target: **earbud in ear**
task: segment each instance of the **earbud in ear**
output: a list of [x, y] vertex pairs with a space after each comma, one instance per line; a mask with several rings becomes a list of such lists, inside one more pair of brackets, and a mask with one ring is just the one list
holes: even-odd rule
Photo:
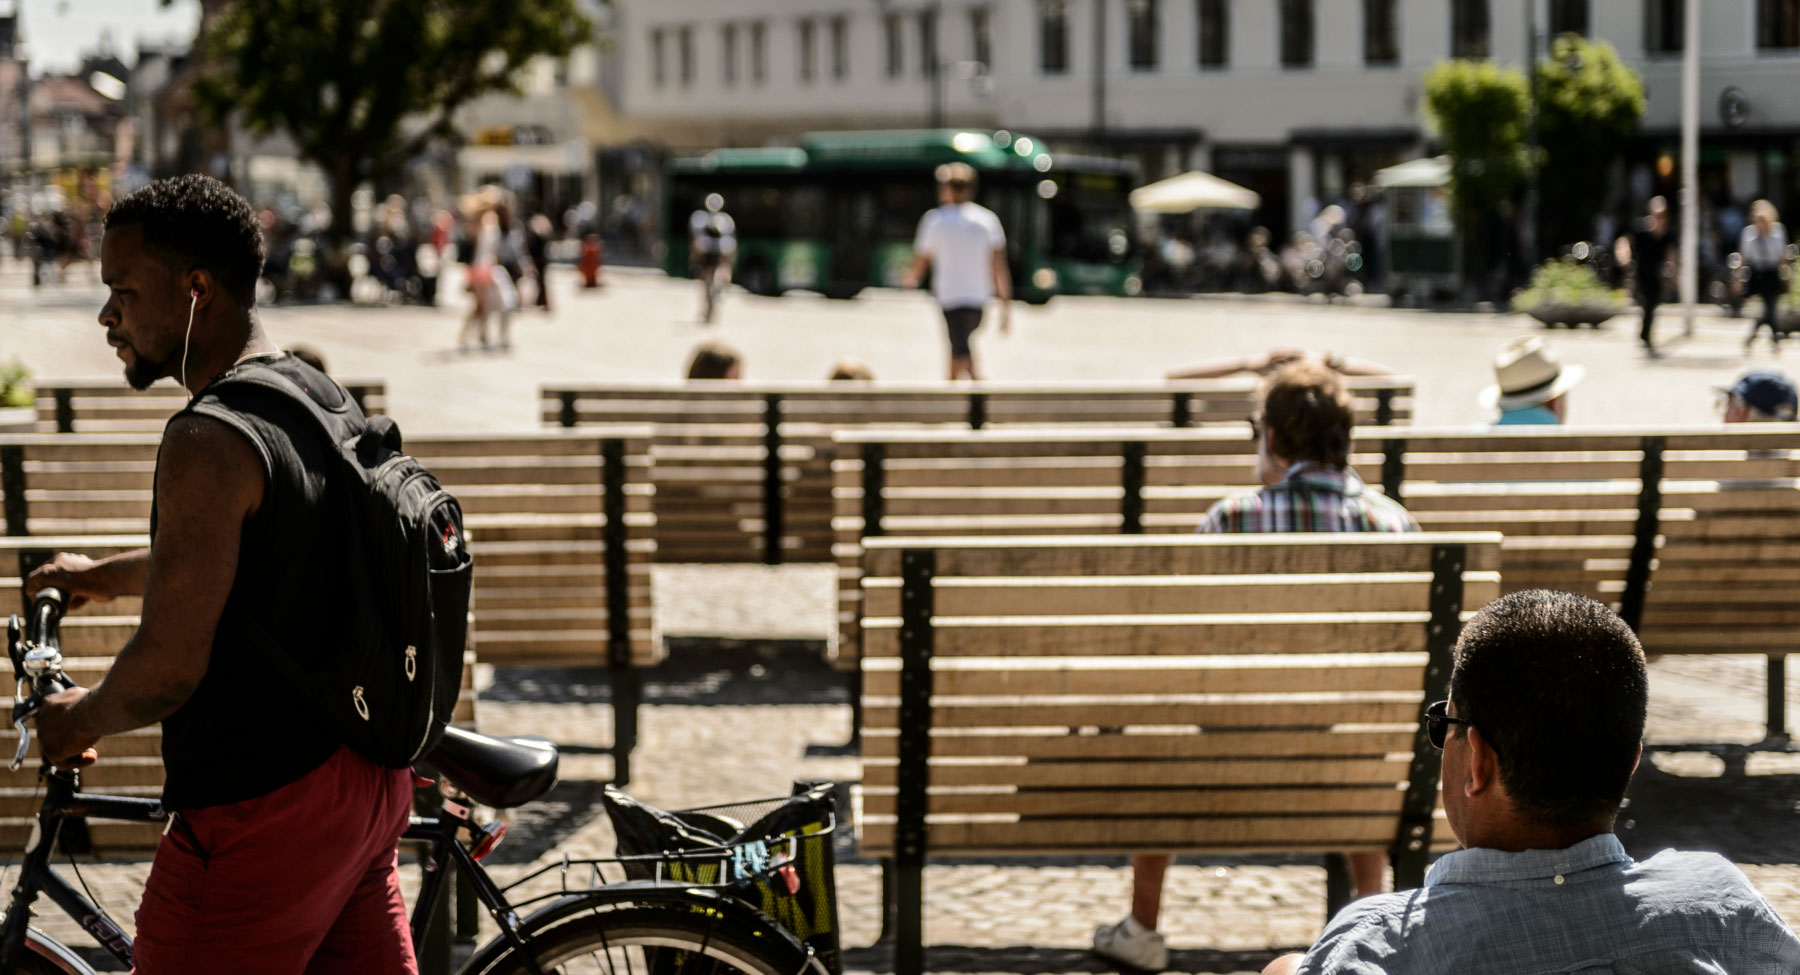
[[191, 297], [196, 298], [199, 296], [200, 292], [198, 288], [195, 288], [190, 291]]

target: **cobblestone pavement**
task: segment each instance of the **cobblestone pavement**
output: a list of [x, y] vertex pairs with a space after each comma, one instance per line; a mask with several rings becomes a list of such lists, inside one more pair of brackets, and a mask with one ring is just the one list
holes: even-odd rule
[[[273, 308], [263, 315], [279, 342], [317, 345], [338, 374], [387, 378], [392, 413], [413, 432], [525, 430], [536, 425], [534, 387], [546, 381], [674, 377], [695, 341], [716, 334], [744, 348], [753, 379], [822, 377], [841, 355], [869, 361], [883, 379], [934, 379], [942, 367], [942, 329], [922, 296], [878, 291], [853, 302], [728, 295], [721, 327], [695, 325], [693, 286], [640, 273], [615, 273], [603, 294], [577, 294], [567, 276], [556, 279], [557, 315], [520, 315], [511, 356], [452, 353], [461, 309]], [[846, 682], [817, 662], [832, 629], [832, 569], [815, 566], [763, 569], [662, 566], [655, 577], [659, 619], [673, 646], [670, 662], [648, 676], [633, 794], [672, 808], [785, 793], [794, 779], [857, 779], [857, 761], [836, 748], [850, 733]], [[984, 328], [976, 347], [996, 379], [1152, 377], [1179, 363], [1291, 344], [1378, 359], [1417, 376], [1419, 422], [1457, 425], [1484, 420], [1473, 399], [1496, 348], [1529, 327], [1517, 317], [1335, 308], [1284, 300], [1140, 301], [1060, 298], [1045, 309], [1021, 309], [1012, 337]], [[1762, 735], [1763, 671], [1760, 658], [1666, 658], [1653, 664], [1650, 741], [1661, 747], [1639, 774], [1620, 834], [1640, 856], [1667, 846], [1718, 850], [1739, 863], [1791, 922], [1800, 922], [1800, 764], [1791, 755], [1673, 745], [1749, 745]], [[1084, 952], [1094, 924], [1117, 919], [1127, 902], [1129, 871], [1118, 859], [934, 863], [927, 872], [930, 968], [948, 972], [1109, 970]], [[611, 774], [609, 695], [603, 671], [509, 669], [484, 672], [480, 724], [489, 733], [547, 735], [565, 746], [562, 781], [550, 797], [512, 813], [513, 832], [492, 860], [501, 878], [517, 877], [562, 856], [607, 856], [613, 843], [596, 798]], [[1164, 907], [1177, 971], [1255, 972], [1277, 951], [1305, 947], [1323, 923], [1323, 872], [1314, 858], [1200, 858], [1177, 863]], [[1588, 366], [1590, 378], [1573, 401], [1576, 421], [1681, 422], [1711, 417], [1711, 387], [1770, 355], [1744, 356], [1741, 324], [1708, 317], [1691, 340], [1672, 339], [1666, 359], [1644, 360], [1627, 328], [1553, 335], [1565, 359]], [[17, 355], [41, 376], [115, 376], [118, 368], [93, 321], [100, 294], [90, 284], [32, 293], [15, 266], [0, 266], [0, 361]], [[878, 868], [852, 856], [838, 870], [841, 909], [852, 969], [883, 971], [886, 951], [867, 948], [880, 928]], [[129, 922], [148, 864], [128, 861], [84, 866], [85, 881], [120, 920]], [[87, 938], [58, 915], [40, 919], [52, 933], [76, 943]], [[1794, 675], [1787, 699], [1800, 704], [1800, 674]], [[418, 871], [405, 870], [410, 897]]]

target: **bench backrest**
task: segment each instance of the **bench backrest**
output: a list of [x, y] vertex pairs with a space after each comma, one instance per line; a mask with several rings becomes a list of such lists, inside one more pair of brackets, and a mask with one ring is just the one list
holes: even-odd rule
[[[1487, 431], [1360, 428], [1351, 461], [1373, 488], [1400, 498], [1426, 530], [1502, 531], [1507, 589], [1557, 588], [1615, 604], [1653, 650], [1705, 646], [1716, 652], [1763, 652], [1796, 617], [1790, 577], [1800, 569], [1800, 425], [1762, 424], [1659, 430], [1508, 428]], [[867, 535], [921, 536], [983, 534], [1192, 533], [1215, 501], [1255, 486], [1254, 446], [1245, 429], [1115, 431], [1015, 430], [972, 432], [856, 431], [840, 434], [836, 497], [840, 583], [840, 654], [855, 654], [860, 540]], [[1696, 606], [1695, 585], [1709, 582], [1712, 591], [1731, 588], [1730, 610]], [[1652, 587], [1652, 572], [1673, 585]]]
[[[977, 429], [1026, 424], [1085, 426], [1162, 425], [1178, 428], [1244, 419], [1253, 407], [1257, 380], [1237, 379], [1152, 383], [958, 384], [768, 383], [707, 382], [543, 387], [541, 418], [548, 426], [575, 427], [596, 422], [653, 423], [658, 493], [658, 558], [671, 562], [831, 562], [831, 469], [834, 432], [874, 425]], [[1360, 415], [1380, 424], [1405, 423], [1412, 414], [1412, 380], [1400, 376], [1350, 380]]]
[[[103, 676], [137, 628], [142, 600], [131, 596], [103, 604], [93, 603], [71, 612], [60, 626], [65, 671], [80, 685], [90, 687]], [[101, 760], [82, 773], [82, 787], [88, 791], [102, 794], [159, 797], [164, 781], [160, 727], [153, 726], [104, 739], [99, 746]], [[22, 579], [28, 571], [57, 552], [72, 550], [100, 557], [140, 548], [149, 542], [145, 535], [0, 538], [0, 615], [24, 611]], [[29, 758], [16, 773], [0, 768], [0, 850], [22, 850], [42, 795], [36, 737]], [[88, 822], [85, 837], [64, 833], [62, 842], [105, 853], [144, 853], [156, 848], [162, 825], [95, 821]], [[461, 726], [474, 728], [476, 699], [474, 684], [475, 647], [466, 652], [461, 691], [452, 720]], [[17, 745], [17, 735], [9, 726], [0, 732], [0, 751], [9, 757]]]
[[[190, 399], [184, 389], [172, 383], [160, 383], [144, 391], [133, 390], [119, 378], [103, 380], [49, 380], [34, 382], [38, 433], [160, 433], [171, 415], [184, 408]], [[339, 380], [367, 414], [386, 413], [385, 382], [378, 380]]]
[[[647, 427], [595, 428], [572, 432], [407, 438], [407, 449], [427, 465], [462, 503], [477, 565], [474, 599], [479, 624], [475, 637], [486, 661], [605, 664], [616, 646], [638, 664], [654, 664], [661, 652], [651, 606], [654, 512]], [[0, 506], [8, 535], [90, 534], [144, 530], [151, 507], [157, 435], [79, 434], [0, 436]]]
[[1401, 535], [1117, 536], [870, 539], [865, 554], [864, 853], [1118, 853], [1162, 850], [1305, 851], [1390, 850], [1421, 876], [1426, 849], [1454, 841], [1433, 823], [1439, 765], [1418, 720], [1426, 702], [1443, 696], [1461, 620], [1500, 593], [1499, 536], [1489, 533], [1422, 533]]

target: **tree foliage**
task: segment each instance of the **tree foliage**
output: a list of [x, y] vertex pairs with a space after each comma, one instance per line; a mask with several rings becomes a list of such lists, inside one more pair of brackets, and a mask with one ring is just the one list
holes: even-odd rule
[[294, 140], [302, 157], [322, 167], [331, 186], [335, 235], [348, 233], [351, 194], [364, 180], [390, 178], [435, 140], [455, 135], [453, 117], [458, 108], [487, 93], [516, 92], [521, 69], [538, 56], [563, 57], [592, 37], [592, 26], [577, 0], [235, 0], [215, 17], [199, 43], [206, 70], [194, 90], [216, 123], [232, 117], [259, 137], [282, 131]]
[[1612, 167], [1626, 139], [1634, 133], [1646, 109], [1646, 94], [1640, 77], [1619, 59], [1613, 47], [1604, 41], [1591, 42], [1570, 33], [1553, 41], [1549, 58], [1539, 63], [1539, 133], [1543, 156], [1540, 182], [1545, 245], [1557, 247], [1588, 238], [1592, 231], [1594, 217], [1606, 195]]
[[1529, 92], [1522, 71], [1499, 67], [1490, 61], [1456, 60], [1441, 63], [1426, 74], [1424, 81], [1426, 113], [1452, 163], [1451, 196], [1453, 208], [1465, 222], [1500, 213], [1527, 179], [1529, 161], [1527, 147]]

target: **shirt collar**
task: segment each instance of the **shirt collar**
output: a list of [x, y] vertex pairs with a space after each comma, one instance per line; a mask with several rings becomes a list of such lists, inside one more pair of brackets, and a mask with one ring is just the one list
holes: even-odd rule
[[1309, 460], [1296, 461], [1288, 467], [1280, 483], [1285, 486], [1298, 486], [1333, 491], [1352, 498], [1363, 493], [1364, 483], [1354, 471], [1346, 467], [1335, 467]]
[[1632, 863], [1615, 834], [1603, 832], [1565, 849], [1509, 852], [1480, 847], [1455, 851], [1440, 858], [1428, 871], [1425, 882], [1426, 886], [1449, 884], [1486, 884], [1540, 881], [1560, 884], [1564, 876], [1615, 863]]

